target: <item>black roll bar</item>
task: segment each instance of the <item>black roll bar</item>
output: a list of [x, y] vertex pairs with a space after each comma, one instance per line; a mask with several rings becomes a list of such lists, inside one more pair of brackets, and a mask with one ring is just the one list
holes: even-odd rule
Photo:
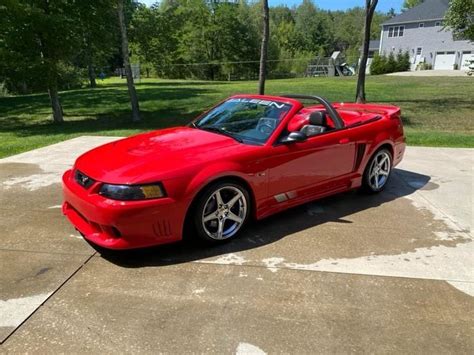
[[338, 113], [330, 103], [329, 101], [322, 97], [318, 96], [310, 95], [288, 94], [286, 95], [280, 95], [283, 97], [292, 99], [307, 100], [314, 100], [318, 102], [324, 106], [327, 112], [333, 121], [336, 129], [340, 129], [344, 128], [344, 123], [342, 119], [340, 117]]

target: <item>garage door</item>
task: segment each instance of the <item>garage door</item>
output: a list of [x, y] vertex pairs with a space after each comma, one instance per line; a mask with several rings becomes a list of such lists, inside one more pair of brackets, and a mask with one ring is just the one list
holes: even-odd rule
[[455, 52], [437, 52], [435, 62], [434, 69], [445, 70], [453, 70], [453, 66], [455, 62]]
[[467, 69], [469, 65], [469, 60], [470, 60], [474, 61], [474, 52], [469, 51], [465, 51], [462, 53], [461, 62], [461, 69]]

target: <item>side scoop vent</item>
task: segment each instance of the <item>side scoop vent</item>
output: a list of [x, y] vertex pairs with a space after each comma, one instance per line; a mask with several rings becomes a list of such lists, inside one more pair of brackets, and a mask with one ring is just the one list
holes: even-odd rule
[[366, 148], [366, 144], [357, 144], [355, 162], [353, 171], [357, 171], [359, 168], [361, 164], [363, 157], [365, 153]]

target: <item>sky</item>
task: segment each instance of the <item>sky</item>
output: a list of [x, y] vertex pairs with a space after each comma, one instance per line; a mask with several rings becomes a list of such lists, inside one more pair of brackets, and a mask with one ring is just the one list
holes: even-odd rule
[[[313, 0], [319, 8], [330, 10], [342, 10], [350, 8], [357, 6], [364, 6], [365, 2], [364, 0]], [[377, 11], [387, 12], [390, 8], [394, 8], [397, 13], [400, 12], [401, 6], [404, 0], [379, 0], [377, 7]], [[297, 5], [303, 1], [301, 0], [269, 0], [270, 6], [279, 5], [285, 4], [290, 7], [294, 5]], [[156, 2], [156, 0], [138, 0], [141, 2], [150, 5]]]

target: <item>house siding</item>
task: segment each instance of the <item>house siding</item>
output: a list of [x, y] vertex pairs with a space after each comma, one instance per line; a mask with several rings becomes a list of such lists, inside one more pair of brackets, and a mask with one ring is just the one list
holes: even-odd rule
[[[451, 31], [443, 29], [443, 26], [436, 26], [436, 22], [440, 22], [440, 20], [433, 20], [431, 21], [422, 21], [418, 22], [383, 25], [380, 49], [380, 54], [388, 55], [391, 52], [397, 53], [400, 50], [409, 52], [413, 71], [416, 66], [416, 51], [420, 46], [422, 49], [421, 60], [434, 66], [436, 56], [436, 52], [456, 52], [455, 62], [460, 68], [462, 52], [467, 51], [474, 51], [474, 44], [464, 40], [453, 40], [453, 36]], [[404, 33], [403, 37], [388, 37], [390, 27], [396, 26], [404, 26]], [[424, 27], [420, 28], [419, 24], [424, 22]]]

